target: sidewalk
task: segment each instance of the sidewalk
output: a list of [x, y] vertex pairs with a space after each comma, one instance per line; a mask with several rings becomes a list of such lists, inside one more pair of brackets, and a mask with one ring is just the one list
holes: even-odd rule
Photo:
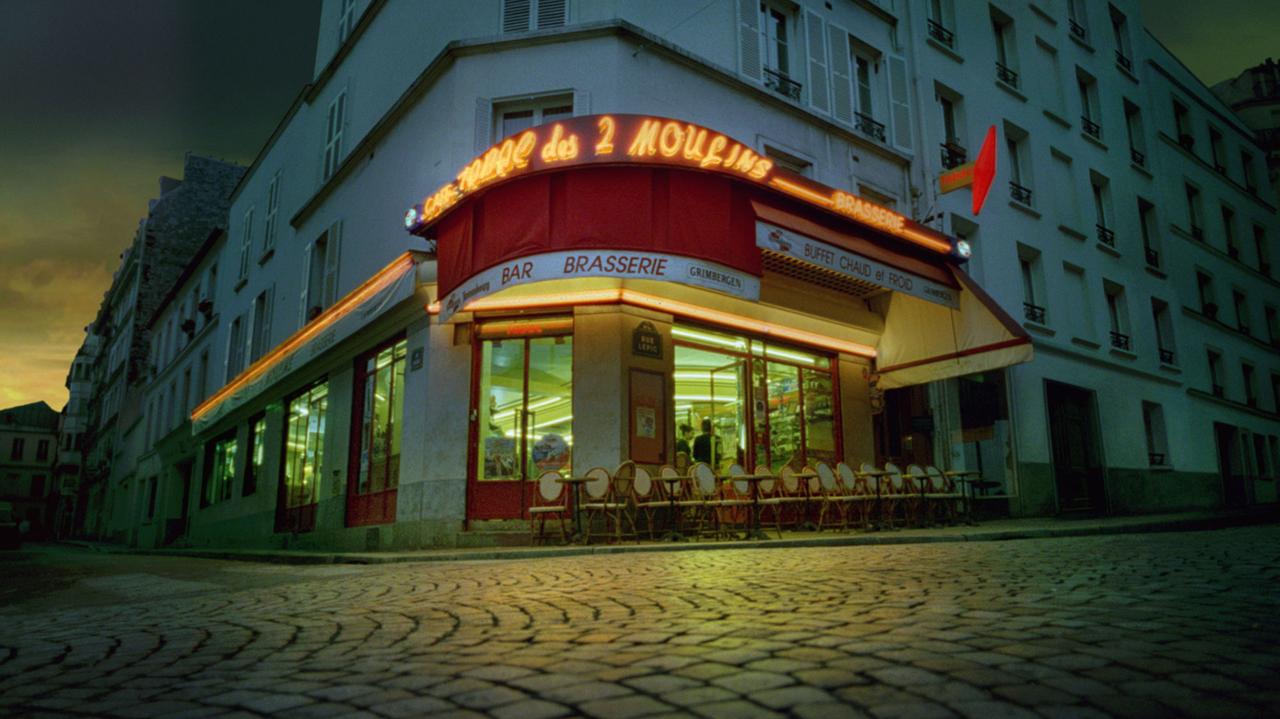
[[1280, 522], [1280, 506], [1264, 506], [1241, 509], [1082, 519], [1043, 518], [990, 520], [977, 525], [865, 532], [784, 532], [782, 538], [770, 530], [768, 540], [735, 541], [627, 542], [618, 545], [458, 548], [405, 551], [353, 552], [324, 552], [272, 549], [220, 549], [216, 548], [134, 549], [112, 544], [67, 540], [62, 543], [102, 552], [292, 564], [374, 564], [495, 560], [648, 552], [886, 545], [938, 542], [975, 542], [1138, 533], [1202, 531]]

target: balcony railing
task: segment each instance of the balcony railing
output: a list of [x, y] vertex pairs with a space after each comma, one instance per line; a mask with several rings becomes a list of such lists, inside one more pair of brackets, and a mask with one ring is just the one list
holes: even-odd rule
[[1174, 365], [1175, 357], [1174, 351], [1160, 347], [1159, 352], [1160, 361], [1165, 364]]
[[1225, 175], [1227, 171], [1226, 166], [1215, 161], [1214, 168], [1217, 173]]
[[1160, 266], [1159, 261], [1159, 252], [1153, 248], [1149, 247], [1144, 248], [1145, 257], [1147, 265], [1154, 268], [1158, 268]]
[[1132, 72], [1133, 67], [1132, 64], [1132, 60], [1118, 50], [1116, 50], [1115, 55], [1117, 64], [1127, 71]]
[[927, 20], [929, 37], [949, 48], [954, 48], [954, 33], [937, 22], [933, 20]]
[[1251, 336], [1251, 332], [1250, 328], [1248, 324], [1244, 322], [1239, 322], [1237, 327], [1240, 332], [1247, 335]]
[[1165, 462], [1165, 454], [1161, 453], [1149, 453], [1148, 457], [1150, 466], [1164, 466]]
[[1087, 31], [1085, 27], [1072, 18], [1073, 19], [1069, 19], [1069, 24], [1070, 32], [1080, 40], [1085, 40], [1087, 35]]
[[1240, 252], [1238, 247], [1232, 244], [1228, 244], [1227, 249], [1228, 254], [1231, 259], [1235, 260], [1239, 259]]
[[1203, 228], [1194, 224], [1190, 226], [1190, 233], [1193, 238], [1198, 241], [1204, 241], [1204, 235]]
[[1027, 321], [1044, 324], [1046, 315], [1045, 308], [1028, 302], [1024, 302], [1024, 316]]
[[1185, 150], [1191, 151], [1194, 146], [1194, 135], [1184, 133], [1179, 135], [1178, 142]]
[[1140, 167], [1145, 167], [1145, 154], [1135, 148], [1131, 148], [1131, 159], [1134, 164]]
[[1259, 272], [1264, 275], [1270, 276], [1271, 272], [1271, 266], [1269, 262], [1264, 261], [1260, 261], [1258, 267]]
[[1216, 397], [1224, 397], [1225, 393], [1225, 388], [1221, 385], [1215, 383], [1212, 386], [1212, 394]]
[[997, 61], [996, 66], [996, 76], [998, 80], [1016, 89], [1019, 83], [1019, 77], [1017, 72]]
[[1130, 350], [1130, 336], [1125, 334], [1114, 331], [1110, 331], [1110, 339], [1112, 347], [1126, 351]]
[[1115, 236], [1114, 231], [1100, 224], [1096, 226], [1098, 241], [1110, 247], [1115, 247]]
[[1085, 134], [1096, 139], [1100, 139], [1101, 132], [1100, 125], [1086, 116], [1081, 116], [1082, 128]]
[[801, 95], [802, 85], [783, 74], [770, 68], [764, 68], [764, 82], [765, 86], [782, 95], [797, 101], [801, 100]]
[[952, 143], [941, 143], [941, 158], [942, 166], [946, 169], [951, 169], [965, 163], [967, 159], [967, 150], [959, 145]]
[[1218, 305], [1213, 302], [1203, 302], [1201, 310], [1202, 314], [1210, 319], [1216, 319], [1218, 311]]
[[1029, 206], [1031, 205], [1032, 195], [1032, 190], [1015, 182], [1009, 182], [1011, 197], [1013, 200]]
[[864, 134], [882, 143], [886, 142], [885, 125], [871, 117], [861, 113], [855, 113], [855, 129]]

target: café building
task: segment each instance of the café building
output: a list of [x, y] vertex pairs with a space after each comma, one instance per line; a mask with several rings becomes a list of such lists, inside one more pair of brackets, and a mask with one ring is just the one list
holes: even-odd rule
[[360, 542], [350, 530], [372, 526], [388, 534], [370, 546], [450, 545], [487, 524], [517, 523], [526, 518], [537, 474], [550, 469], [569, 475], [629, 459], [653, 467], [702, 460], [723, 471], [733, 462], [776, 470], [818, 462], [884, 462], [884, 433], [911, 429], [890, 426], [883, 415], [884, 391], [1002, 368], [1031, 359], [1028, 335], [964, 272], [968, 246], [872, 201], [788, 171], [733, 137], [680, 119], [615, 114], [574, 117], [527, 128], [484, 151], [440, 188], [405, 188], [422, 196], [403, 216], [412, 248], [342, 298], [200, 405], [193, 414], [194, 432], [208, 439], [200, 482], [218, 482], [219, 442], [244, 442], [251, 467], [225, 469], [280, 477], [273, 507], [264, 502], [263, 519], [278, 531], [330, 545]]

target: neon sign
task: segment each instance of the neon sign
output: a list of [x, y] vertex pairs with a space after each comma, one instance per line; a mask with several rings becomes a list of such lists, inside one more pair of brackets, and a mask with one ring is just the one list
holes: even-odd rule
[[832, 212], [944, 254], [954, 253], [952, 243], [946, 236], [919, 225], [892, 210], [776, 167], [773, 161], [722, 133], [691, 123], [666, 118], [620, 114], [572, 118], [531, 128], [497, 143], [465, 166], [453, 179], [405, 213], [405, 227], [416, 235], [464, 198], [497, 182], [541, 171], [570, 166], [601, 164], [654, 164], [721, 173], [769, 187]]

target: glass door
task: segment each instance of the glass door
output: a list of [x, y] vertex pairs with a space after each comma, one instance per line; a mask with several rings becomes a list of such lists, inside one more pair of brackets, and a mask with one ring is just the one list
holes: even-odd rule
[[478, 344], [475, 401], [471, 414], [473, 421], [473, 455], [468, 492], [468, 519], [511, 519], [524, 517], [533, 490], [531, 482], [543, 471], [554, 470], [568, 476], [571, 467], [572, 445], [572, 336], [568, 334], [533, 337], [518, 336], [530, 330], [528, 324], [503, 323], [482, 328]]

